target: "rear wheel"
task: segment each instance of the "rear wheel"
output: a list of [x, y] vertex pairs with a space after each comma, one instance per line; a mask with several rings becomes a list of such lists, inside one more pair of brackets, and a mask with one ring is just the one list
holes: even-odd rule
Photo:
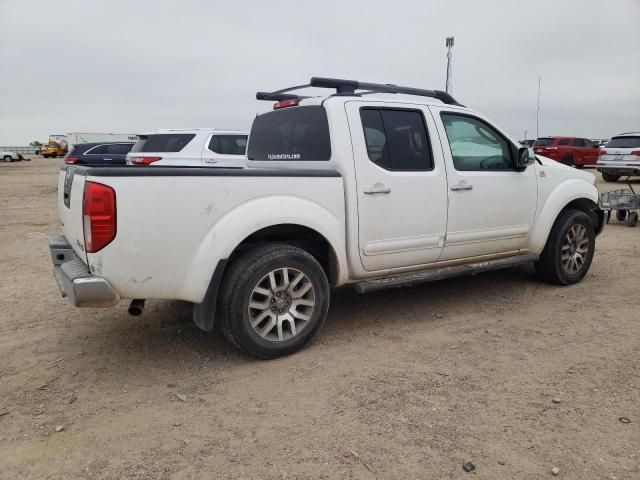
[[52, 159], [53, 158], [57, 158], [57, 154], [56, 153], [52, 153], [54, 154], [51, 154]]
[[553, 226], [543, 253], [535, 266], [538, 274], [543, 280], [553, 284], [570, 285], [579, 282], [586, 274], [591, 264], [595, 246], [595, 232], [591, 218], [585, 212], [573, 209], [568, 209], [561, 212]]
[[568, 166], [572, 166], [574, 165], [574, 161], [572, 155], [565, 155], [563, 158], [562, 163]]
[[329, 284], [324, 271], [318, 261], [304, 250], [287, 244], [271, 244], [255, 248], [236, 260], [225, 275], [222, 299], [222, 331], [232, 343], [248, 354], [261, 358], [275, 358], [296, 352], [309, 342], [319, 330], [326, 319], [329, 303]]
[[620, 177], [619, 175], [615, 175], [603, 172], [602, 173], [602, 178], [607, 182], [617, 182]]
[[42, 156], [45, 158], [49, 158], [49, 155], [46, 154]]

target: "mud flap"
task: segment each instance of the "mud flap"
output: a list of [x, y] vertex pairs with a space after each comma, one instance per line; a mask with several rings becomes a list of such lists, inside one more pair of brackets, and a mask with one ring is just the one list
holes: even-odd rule
[[193, 309], [193, 321], [202, 331], [210, 331], [214, 328], [218, 296], [227, 261], [222, 259], [217, 265], [202, 303], [194, 304]]

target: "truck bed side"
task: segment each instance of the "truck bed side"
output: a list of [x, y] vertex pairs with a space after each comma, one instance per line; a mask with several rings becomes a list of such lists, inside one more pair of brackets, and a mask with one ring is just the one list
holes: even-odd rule
[[345, 210], [342, 178], [334, 171], [208, 169], [177, 167], [139, 168], [124, 167], [120, 168], [76, 168], [69, 208], [60, 202], [61, 218], [65, 225], [65, 234], [79, 256], [84, 256], [83, 246], [78, 234], [78, 218], [82, 226], [82, 194], [75, 190], [84, 187], [82, 179], [110, 186], [116, 193], [117, 217], [117, 234], [112, 242], [97, 253], [86, 254], [86, 260], [92, 273], [106, 278], [122, 298], [154, 298], [177, 299], [198, 303], [202, 301], [213, 272], [219, 261], [229, 257], [237, 245], [250, 235], [263, 228], [280, 224], [294, 224], [312, 229], [324, 237], [333, 248], [339, 265], [345, 266]]

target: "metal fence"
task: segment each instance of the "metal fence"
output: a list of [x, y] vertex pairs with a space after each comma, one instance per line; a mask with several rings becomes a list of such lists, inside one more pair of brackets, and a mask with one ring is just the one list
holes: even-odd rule
[[16, 153], [25, 154], [36, 154], [36, 151], [40, 151], [43, 147], [26, 146], [0, 146], [0, 150], [4, 150], [11, 151]]

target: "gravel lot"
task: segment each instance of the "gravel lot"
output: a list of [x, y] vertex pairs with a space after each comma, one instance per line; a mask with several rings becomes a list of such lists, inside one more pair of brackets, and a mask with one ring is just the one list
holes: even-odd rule
[[314, 342], [297, 355], [269, 362], [253, 360], [236, 352], [219, 333], [205, 334], [192, 325], [188, 304], [152, 300], [142, 317], [129, 317], [125, 304], [113, 309], [74, 309], [61, 298], [52, 274], [46, 238], [59, 232], [56, 207], [57, 172], [62, 160], [34, 158], [31, 162], [0, 164], [0, 299], [0, 478], [103, 478], [178, 479], [207, 478], [295, 479], [299, 478], [416, 479], [470, 478], [461, 465], [474, 462], [476, 479], [553, 479], [552, 468], [558, 467], [560, 479], [640, 479], [640, 230], [612, 222], [599, 238], [591, 272], [579, 286], [560, 288], [538, 283], [529, 267], [360, 296], [348, 288], [335, 292], [327, 324]]

